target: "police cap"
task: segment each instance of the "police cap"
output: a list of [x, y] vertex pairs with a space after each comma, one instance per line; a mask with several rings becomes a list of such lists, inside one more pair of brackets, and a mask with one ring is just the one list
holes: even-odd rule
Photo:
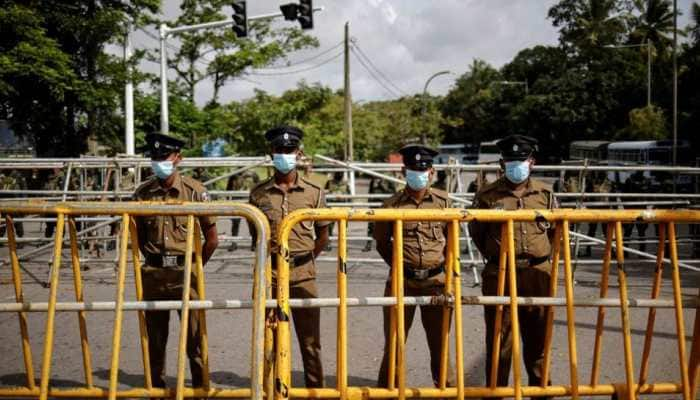
[[501, 153], [503, 160], [525, 160], [531, 156], [538, 150], [538, 142], [536, 139], [529, 136], [513, 134], [500, 140], [496, 143]]
[[145, 138], [146, 144], [139, 149], [148, 156], [152, 158], [165, 157], [172, 153], [181, 151], [185, 143], [181, 140], [174, 137], [159, 133], [149, 133]]
[[404, 165], [412, 169], [424, 170], [432, 167], [433, 163], [433, 158], [439, 153], [436, 151], [423, 145], [411, 144], [403, 147], [398, 151], [402, 156]]
[[270, 142], [273, 147], [298, 147], [303, 137], [303, 131], [297, 127], [285, 125], [281, 125], [269, 130], [265, 133], [265, 138]]

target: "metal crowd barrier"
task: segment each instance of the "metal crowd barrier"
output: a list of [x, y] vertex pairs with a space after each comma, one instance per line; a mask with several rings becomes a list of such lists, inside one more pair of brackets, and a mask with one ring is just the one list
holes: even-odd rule
[[[173, 397], [180, 400], [186, 397], [218, 397], [263, 399], [263, 371], [266, 350], [271, 355], [271, 331], [265, 325], [265, 298], [270, 292], [268, 241], [270, 230], [266, 216], [250, 205], [234, 203], [54, 203], [30, 203], [0, 202], [0, 213], [6, 222], [10, 260], [16, 303], [0, 303], [0, 312], [18, 312], [23, 356], [27, 384], [23, 387], [0, 387], [0, 398], [32, 397], [44, 400], [50, 397], [97, 397], [113, 399], [120, 397]], [[202, 256], [201, 232], [194, 218], [202, 216], [241, 216], [251, 222], [258, 231], [254, 275], [253, 300], [206, 301]], [[190, 290], [183, 290], [182, 301], [143, 301], [140, 254], [134, 217], [154, 215], [187, 216], [187, 233], [183, 288], [190, 288], [193, 267], [197, 278], [196, 289], [202, 300], [190, 301]], [[214, 388], [210, 386], [208, 345], [205, 309], [253, 308], [251, 351], [250, 388]], [[120, 241], [115, 301], [108, 302], [84, 302], [75, 216], [108, 216], [121, 215]], [[53, 244], [53, 264], [50, 275], [48, 303], [25, 302], [24, 295], [13, 220], [13, 216], [25, 214], [55, 215], [57, 222], [55, 240]], [[149, 360], [148, 341], [144, 312], [148, 310], [178, 310], [182, 313], [177, 354], [177, 386], [173, 389], [153, 388]], [[57, 311], [78, 312], [85, 386], [70, 388], [52, 386], [50, 377], [54, 338], [56, 333], [55, 316]], [[91, 354], [86, 323], [88, 311], [114, 311], [114, 324], [111, 346], [111, 360], [108, 388], [94, 386]], [[144, 386], [123, 390], [118, 390], [118, 377], [123, 315], [124, 311], [134, 311], [138, 313], [144, 377]], [[203, 388], [184, 387], [188, 316], [189, 312], [200, 312], [203, 371]], [[27, 319], [27, 312], [47, 312], [39, 386], [36, 385]], [[64, 234], [66, 223], [68, 227], [75, 298], [75, 302], [57, 302], [57, 296]], [[132, 253], [136, 294], [136, 301], [129, 302], [124, 300], [125, 280], [129, 249]]]
[[[341, 399], [396, 398], [478, 398], [482, 397], [567, 396], [576, 399], [580, 396], [616, 395], [631, 400], [645, 394], [681, 394], [684, 400], [695, 399], [700, 370], [700, 295], [693, 301], [682, 301], [676, 234], [676, 222], [700, 223], [700, 211], [642, 210], [611, 211], [607, 210], [522, 210], [518, 211], [486, 210], [388, 210], [305, 209], [289, 213], [278, 229], [277, 279], [276, 370], [275, 399], [282, 400], [290, 398], [337, 398]], [[294, 388], [291, 382], [291, 343], [289, 323], [290, 307], [337, 307], [337, 386], [333, 388]], [[301, 221], [338, 220], [337, 298], [299, 300], [289, 298], [289, 237], [293, 226]], [[408, 387], [406, 380], [406, 362], [404, 305], [442, 304], [445, 318], [452, 312], [455, 325], [456, 387], [447, 387], [447, 375], [449, 326], [446, 322], [442, 328], [441, 370], [437, 387]], [[347, 297], [347, 225], [349, 221], [393, 221], [392, 297], [352, 299]], [[391, 306], [390, 358], [387, 388], [348, 386], [347, 306]], [[449, 225], [446, 264], [446, 282], [444, 294], [440, 296], [407, 297], [403, 295], [403, 221], [447, 221]], [[543, 386], [522, 386], [520, 331], [517, 311], [519, 306], [548, 305], [543, 376], [548, 378], [552, 362], [551, 350], [553, 334], [554, 306], [565, 307], [568, 344], [569, 384], [550, 384], [545, 377]], [[462, 297], [458, 240], [459, 224], [474, 220], [501, 224], [501, 244], [498, 277], [498, 296]], [[523, 298], [517, 295], [514, 235], [514, 222], [548, 221], [555, 226], [550, 297]], [[492, 363], [489, 367], [492, 385], [485, 387], [466, 387], [464, 380], [464, 358], [462, 304], [475, 305], [497, 305]], [[572, 259], [570, 243], [570, 224], [582, 222], [608, 223], [599, 299], [574, 299]], [[639, 222], [659, 223], [660, 236], [653, 285], [649, 299], [629, 299], [623, 245], [622, 223]], [[671, 382], [649, 382], [648, 375], [656, 308], [674, 308], [678, 354], [679, 381]], [[626, 382], [599, 382], [604, 319], [606, 307], [620, 308]], [[575, 322], [575, 307], [598, 307], [590, 384], [580, 383]], [[498, 353], [504, 305], [511, 309], [513, 386], [497, 388]], [[649, 308], [639, 375], [635, 375], [630, 323], [630, 307]], [[686, 358], [686, 333], [683, 316], [684, 307], [696, 310], [690, 356]], [[671, 264], [673, 299], [659, 299], [664, 264]], [[617, 263], [616, 271], [620, 290], [620, 298], [610, 298], [607, 293], [613, 257]], [[557, 297], [559, 265], [563, 250], [565, 298]], [[666, 237], [671, 259], [664, 256]], [[507, 277], [510, 296], [503, 296]]]

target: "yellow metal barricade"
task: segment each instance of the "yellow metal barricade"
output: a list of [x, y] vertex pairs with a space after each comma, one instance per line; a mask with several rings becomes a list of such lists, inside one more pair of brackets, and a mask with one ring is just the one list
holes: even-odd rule
[[[118, 397], [172, 397], [179, 400], [188, 397], [214, 397], [263, 399], [265, 357], [272, 353], [272, 332], [265, 324], [265, 299], [270, 290], [269, 236], [270, 229], [267, 219], [257, 208], [244, 204], [224, 202], [207, 203], [37, 203], [0, 202], [0, 212], [7, 227], [10, 263], [16, 303], [0, 303], [0, 312], [18, 312], [26, 381], [26, 387], [0, 387], [0, 397], [29, 397], [44, 400], [50, 397], [80, 398], [95, 397], [114, 399]], [[246, 218], [257, 230], [253, 300], [234, 300], [216, 303], [206, 300], [202, 256], [201, 232], [195, 218], [205, 216], [238, 216]], [[134, 216], [187, 216], [187, 233], [183, 288], [190, 287], [191, 274], [194, 269], [200, 301], [189, 301], [190, 290], [183, 290], [181, 301], [144, 301], [138, 240]], [[205, 310], [217, 308], [253, 308], [251, 351], [250, 388], [214, 388], [210, 386], [208, 363], [208, 343], [206, 327]], [[95, 216], [120, 215], [121, 229], [115, 300], [111, 301], [84, 303], [79, 253], [78, 234], [74, 217], [79, 216]], [[48, 298], [48, 303], [26, 302], [23, 293], [21, 268], [13, 222], [13, 215], [56, 215], [57, 221]], [[145, 310], [178, 310], [182, 313], [177, 355], [177, 384], [174, 389], [156, 388], [152, 385], [145, 318]], [[55, 316], [58, 311], [77, 311], [79, 326], [85, 386], [71, 388], [51, 386], [50, 378], [55, 332]], [[87, 311], [115, 311], [111, 347], [111, 360], [108, 388], [96, 387], [93, 382], [93, 366], [86, 325]], [[144, 378], [144, 386], [118, 390], [118, 377], [121, 346], [123, 314], [126, 309], [138, 311]], [[203, 368], [203, 388], [186, 388], [184, 384], [188, 317], [189, 312], [199, 312]], [[27, 312], [47, 312], [39, 385], [36, 385], [27, 319]], [[59, 303], [57, 299], [65, 226], [69, 231], [69, 243], [76, 301]], [[126, 302], [124, 298], [129, 242], [131, 246], [137, 301]]]
[[[455, 398], [506, 397], [568, 396], [575, 399], [581, 396], [613, 395], [632, 400], [644, 394], [680, 394], [684, 400], [695, 399], [700, 370], [700, 299], [682, 300], [676, 237], [676, 222], [700, 223], [700, 211], [594, 210], [520, 210], [516, 211], [488, 210], [389, 210], [306, 209], [289, 213], [278, 229], [277, 295], [276, 364], [275, 399], [280, 400], [291, 398], [335, 398], [346, 399], [389, 398]], [[304, 300], [305, 305], [338, 307], [337, 338], [337, 386], [333, 388], [293, 388], [291, 382], [290, 307], [297, 304], [289, 300], [289, 238], [292, 228], [301, 221], [339, 220], [337, 298]], [[410, 305], [443, 304], [445, 313], [453, 312], [455, 324], [456, 387], [446, 386], [448, 340], [443, 340], [440, 378], [437, 387], [408, 387], [406, 377], [404, 305], [410, 300]], [[393, 260], [391, 280], [393, 296], [371, 304], [367, 299], [348, 299], [345, 267], [347, 256], [347, 221], [393, 221]], [[391, 306], [390, 364], [387, 388], [347, 386], [347, 308], [349, 304]], [[445, 293], [441, 296], [403, 297], [403, 221], [447, 221], [448, 226]], [[551, 352], [554, 306], [565, 306], [568, 349], [569, 383], [551, 384], [545, 378], [543, 386], [522, 386], [520, 364], [520, 331], [517, 309], [523, 305], [547, 306], [547, 316], [543, 376], [548, 378], [552, 362]], [[501, 246], [498, 277], [498, 296], [482, 296], [462, 297], [459, 252], [459, 223], [474, 221], [501, 224]], [[516, 268], [513, 227], [515, 222], [536, 222], [549, 222], [555, 228], [552, 257], [553, 266], [549, 297], [522, 298], [517, 295]], [[466, 387], [464, 381], [463, 336], [462, 305], [497, 305], [492, 365], [488, 366], [494, 384], [489, 387]], [[600, 299], [574, 299], [569, 230], [570, 224], [583, 222], [607, 223], [607, 232], [600, 286]], [[656, 270], [650, 299], [629, 299], [624, 257], [622, 224], [635, 222], [659, 223], [660, 233]], [[674, 307], [678, 353], [678, 380], [671, 382], [649, 382], [647, 377], [656, 307]], [[599, 382], [602, 340], [606, 307], [620, 307], [620, 326], [626, 382]], [[590, 384], [581, 382], [575, 323], [576, 306], [598, 307]], [[495, 378], [498, 367], [503, 306], [511, 309], [513, 386], [497, 388]], [[635, 375], [630, 323], [630, 306], [649, 307], [639, 376]], [[670, 264], [673, 292], [672, 301], [658, 299], [664, 262]], [[686, 354], [686, 332], [683, 316], [684, 307], [695, 308], [695, 320], [690, 355]], [[616, 260], [616, 272], [620, 293], [620, 299], [606, 297], [612, 259]], [[563, 261], [565, 298], [556, 297], [559, 260]], [[442, 339], [449, 338], [449, 324], [443, 324]], [[664, 257], [664, 242], [668, 240], [670, 260]], [[509, 295], [503, 297], [508, 282]]]

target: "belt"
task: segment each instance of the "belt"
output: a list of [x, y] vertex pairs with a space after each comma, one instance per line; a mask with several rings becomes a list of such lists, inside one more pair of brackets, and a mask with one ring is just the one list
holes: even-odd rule
[[[314, 259], [313, 252], [309, 251], [310, 252], [301, 253], [291, 257], [289, 261], [289, 268], [292, 269], [296, 267], [301, 266], [306, 264]], [[272, 265], [275, 270], [277, 267], [277, 257], [272, 257]]]
[[155, 255], [149, 254], [145, 256], [145, 260], [148, 265], [153, 267], [166, 268], [177, 268], [183, 266], [185, 262], [185, 255]]
[[437, 275], [444, 271], [444, 265], [440, 265], [440, 266], [428, 269], [416, 269], [406, 266], [405, 265], [403, 269], [404, 273], [404, 279], [420, 280], [424, 280]]
[[[535, 266], [549, 260], [549, 256], [544, 256], [540, 257], [516, 257], [516, 268], [522, 268]], [[487, 265], [488, 264], [498, 265], [498, 259], [488, 259]]]

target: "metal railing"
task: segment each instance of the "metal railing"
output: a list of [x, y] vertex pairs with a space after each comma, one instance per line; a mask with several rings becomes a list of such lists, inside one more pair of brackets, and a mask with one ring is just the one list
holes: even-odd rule
[[[185, 397], [218, 397], [263, 399], [265, 351], [271, 354], [271, 332], [265, 324], [265, 298], [270, 292], [268, 240], [270, 229], [266, 216], [250, 205], [234, 203], [53, 203], [28, 203], [0, 202], [0, 213], [6, 222], [12, 278], [16, 303], [0, 303], [0, 312], [18, 312], [26, 381], [26, 387], [0, 387], [0, 397], [32, 397], [44, 400], [50, 397], [100, 397], [112, 399], [119, 397], [173, 397], [179, 400]], [[258, 230], [254, 275], [253, 300], [206, 301], [200, 228], [195, 218], [204, 216], [238, 216], [246, 218]], [[190, 288], [192, 272], [196, 278], [195, 286], [200, 300], [190, 302], [190, 290], [183, 290], [181, 301], [143, 301], [140, 254], [134, 217], [155, 216], [187, 216], [187, 230], [183, 288]], [[251, 349], [250, 388], [214, 388], [210, 386], [208, 345], [205, 310], [253, 308]], [[115, 301], [109, 302], [84, 302], [78, 245], [77, 216], [109, 216], [120, 215], [121, 226]], [[53, 263], [50, 274], [49, 294], [47, 303], [25, 302], [13, 217], [26, 214], [55, 215], [57, 224], [53, 250]], [[174, 389], [154, 388], [149, 365], [148, 334], [146, 329], [145, 310], [179, 310], [182, 314], [177, 352], [177, 383]], [[70, 388], [52, 386], [50, 379], [54, 337], [56, 333], [55, 318], [58, 311], [78, 313], [85, 386]], [[115, 311], [108, 388], [94, 386], [91, 354], [86, 323], [88, 311]], [[144, 379], [144, 386], [123, 390], [118, 390], [118, 376], [124, 311], [138, 312]], [[188, 388], [184, 387], [188, 316], [189, 312], [199, 312], [200, 335], [202, 346], [203, 388]], [[27, 319], [27, 312], [41, 312], [47, 314], [39, 386], [36, 385]], [[68, 229], [75, 298], [75, 302], [57, 302], [64, 231]], [[130, 249], [134, 272], [136, 301], [124, 301], [125, 279]]]
[[[275, 399], [296, 398], [456, 398], [546, 396], [568, 396], [572, 397], [617, 394], [633, 400], [643, 394], [682, 394], [684, 400], [695, 399], [700, 369], [700, 300], [686, 301], [682, 300], [676, 233], [676, 222], [700, 223], [700, 211], [636, 210], [619, 211], [599, 210], [528, 210], [510, 211], [449, 209], [445, 210], [374, 210], [306, 209], [290, 213], [279, 226], [278, 235], [277, 273], [276, 372]], [[291, 382], [291, 342], [289, 324], [290, 307], [337, 307], [337, 386], [333, 388], [295, 388]], [[289, 238], [292, 228], [301, 221], [338, 220], [337, 297], [321, 299], [289, 299]], [[404, 305], [443, 305], [443, 316], [452, 315], [455, 322], [456, 386], [447, 387], [447, 376], [449, 324], [442, 325], [441, 368], [437, 387], [409, 387], [406, 381], [406, 362]], [[349, 221], [393, 221], [393, 262], [391, 274], [391, 297], [351, 299], [347, 297], [347, 225]], [[391, 325], [388, 388], [348, 386], [347, 306], [391, 306]], [[513, 387], [496, 387], [499, 356], [491, 356], [489, 387], [465, 387], [462, 304], [497, 306], [493, 354], [498, 354], [505, 305], [511, 309]], [[441, 296], [406, 297], [403, 288], [403, 221], [448, 221], [445, 289]], [[497, 296], [461, 297], [461, 275], [458, 244], [459, 224], [472, 221], [502, 224]], [[547, 221], [555, 226], [552, 256], [553, 267], [548, 297], [519, 297], [517, 291], [514, 234], [514, 222]], [[570, 245], [570, 224], [582, 222], [608, 223], [599, 299], [574, 299], [572, 258]], [[660, 238], [650, 299], [629, 299], [623, 244], [622, 223], [639, 222], [659, 223]], [[519, 306], [547, 305], [547, 318], [542, 386], [523, 386], [521, 382]], [[656, 309], [662, 307], [673, 308], [675, 316], [680, 380], [672, 382], [649, 382], [648, 375]], [[599, 382], [602, 340], [606, 306], [619, 308], [624, 358], [625, 383]], [[580, 383], [575, 322], [575, 307], [598, 307], [590, 384]], [[549, 384], [548, 377], [551, 369], [554, 307], [565, 307], [568, 345], [569, 384]], [[639, 375], [635, 376], [629, 312], [632, 307], [649, 308]], [[684, 307], [695, 309], [695, 322], [690, 356], [686, 358]], [[673, 299], [659, 299], [664, 264], [671, 264]], [[616, 269], [620, 293], [619, 299], [607, 295], [612, 259], [618, 261]], [[565, 298], [557, 297], [559, 262], [563, 258]], [[666, 242], [670, 252], [668, 260], [664, 254]], [[504, 296], [507, 277], [509, 295]]]

